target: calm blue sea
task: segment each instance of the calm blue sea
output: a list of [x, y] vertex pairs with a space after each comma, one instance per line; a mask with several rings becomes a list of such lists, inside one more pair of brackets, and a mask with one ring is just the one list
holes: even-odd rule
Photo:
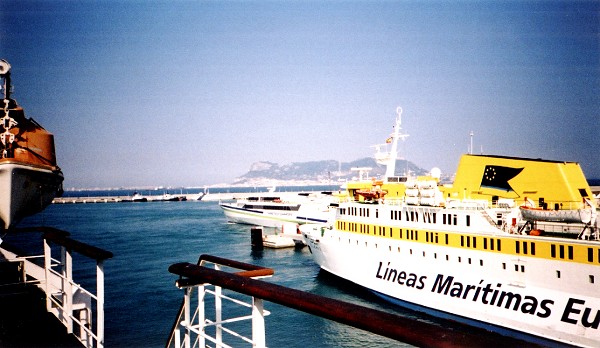
[[[179, 262], [196, 262], [200, 254], [210, 254], [273, 268], [276, 274], [268, 281], [293, 288], [394, 312], [428, 321], [432, 319], [385, 303], [367, 291], [320, 271], [312, 259], [308, 248], [252, 251], [250, 245], [250, 226], [228, 224], [217, 202], [189, 201], [183, 202], [69, 204], [50, 205], [45, 211], [22, 222], [20, 226], [50, 226], [70, 232], [73, 238], [113, 252], [115, 257], [105, 262], [106, 312], [106, 347], [160, 347], [164, 346], [182, 298], [182, 291], [173, 286], [177, 277], [167, 271], [171, 264]], [[266, 318], [267, 346], [272, 347], [385, 347], [405, 345], [375, 335], [267, 302], [264, 307], [273, 313]], [[19, 244], [25, 248], [30, 241], [41, 247], [41, 240], [38, 234], [5, 236], [5, 242]], [[76, 281], [85, 284], [93, 281], [95, 275], [89, 273], [92, 264], [83, 262], [75, 268]], [[452, 322], [438, 322], [441, 328], [452, 329]]]

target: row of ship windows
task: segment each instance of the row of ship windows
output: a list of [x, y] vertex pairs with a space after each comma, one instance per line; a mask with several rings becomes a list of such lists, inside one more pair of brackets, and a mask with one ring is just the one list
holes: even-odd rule
[[[351, 222], [337, 221], [337, 229], [364, 234], [416, 241], [422, 241], [419, 237], [420, 231], [411, 229], [394, 228], [390, 227], [369, 225]], [[500, 238], [484, 237], [460, 235], [460, 247], [467, 248], [477, 249], [480, 239], [483, 243], [483, 250], [497, 251], [502, 252], [503, 240]], [[574, 246], [561, 244], [547, 243], [543, 243], [543, 245], [550, 244], [550, 257], [554, 259], [574, 260], [575, 256]], [[528, 241], [514, 240], [516, 254], [525, 255], [536, 256], [536, 242], [532, 241]], [[450, 238], [450, 234], [441, 232], [433, 232], [425, 231], [425, 243], [451, 245]], [[587, 247], [587, 262], [600, 264], [600, 248]]]
[[[514, 264], [514, 271], [516, 272], [525, 273], [525, 266], [518, 264]], [[589, 275], [588, 279], [591, 284], [595, 283], [595, 275]], [[562, 274], [560, 270], [556, 270], [556, 278], [560, 279]], [[467, 258], [467, 262], [469, 265], [473, 264], [471, 257]], [[461, 264], [463, 258], [459, 255], [456, 260]], [[507, 265], [504, 261], [501, 267], [505, 270], [507, 270]], [[445, 258], [446, 261], [450, 261], [450, 256], [446, 253]], [[438, 259], [438, 253], [433, 253], [434, 259]], [[484, 264], [482, 259], [479, 259], [479, 265], [482, 266]], [[411, 247], [408, 254], [413, 255], [413, 250]], [[426, 252], [422, 250], [422, 256], [426, 258]], [[400, 247], [397, 247], [397, 252], [399, 253], [401, 249]], [[355, 244], [359, 245], [359, 241], [357, 239]], [[368, 247], [368, 242], [365, 242], [365, 247]], [[378, 248], [378, 244], [375, 242], [375, 248]], [[390, 252], [392, 251], [392, 247], [388, 246]], [[351, 239], [348, 239], [348, 243], [351, 244]], [[341, 242], [341, 236], [338, 240]]]
[[[405, 210], [404, 213], [406, 221], [416, 222], [423, 221], [421, 222], [436, 224], [437, 222], [437, 212], [422, 212], [420, 219], [419, 212]], [[339, 210], [341, 215], [345, 215], [363, 217], [370, 217], [370, 208], [355, 207], [339, 208]], [[451, 225], [458, 226], [458, 214], [442, 213], [442, 224], [447, 225]], [[390, 213], [390, 220], [402, 221], [402, 210], [392, 210]], [[471, 215], [465, 215], [465, 226], [471, 226]], [[379, 218], [379, 210], [375, 208], [375, 217]]]

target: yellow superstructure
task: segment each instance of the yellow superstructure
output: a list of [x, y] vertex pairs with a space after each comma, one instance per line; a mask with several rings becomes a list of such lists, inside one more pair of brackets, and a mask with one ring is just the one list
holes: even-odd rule
[[567, 209], [577, 209], [583, 206], [583, 199], [592, 197], [592, 193], [579, 164], [575, 162], [564, 162], [535, 159], [482, 155], [463, 155], [459, 164], [454, 184], [441, 188], [446, 199], [483, 199], [492, 202], [500, 198], [514, 199], [518, 204], [524, 203], [526, 199], [533, 201], [537, 207], [556, 210]]

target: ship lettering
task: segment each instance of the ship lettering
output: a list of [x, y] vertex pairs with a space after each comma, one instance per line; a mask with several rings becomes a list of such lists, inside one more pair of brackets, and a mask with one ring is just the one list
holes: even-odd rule
[[[582, 307], [586, 301], [577, 299], [569, 298], [569, 299], [561, 318], [561, 321], [572, 324], [578, 324], [580, 319], [582, 325], [587, 328], [598, 329], [600, 322], [600, 311], [596, 309], [594, 318], [590, 318], [592, 313], [593, 309], [588, 307]], [[579, 316], [582, 312], [583, 309], [583, 315]]]
[[376, 278], [392, 282], [396, 282], [400, 285], [405, 285], [408, 287], [413, 287], [420, 290], [425, 287], [425, 283], [426, 276], [419, 276], [414, 273], [409, 273], [392, 268], [390, 268], [390, 262], [388, 262], [384, 270], [382, 270], [383, 262], [379, 262], [379, 266], [376, 274]]
[[[494, 306], [521, 312], [525, 314], [535, 315], [541, 318], [548, 318], [551, 314], [551, 305], [555, 302], [547, 299], [540, 300], [533, 296], [523, 296], [519, 294], [501, 290], [502, 284], [498, 282], [495, 286], [490, 283], [483, 285], [483, 280], [480, 281], [478, 285], [466, 285], [455, 280], [454, 276], [446, 276], [438, 274], [432, 287], [430, 292], [435, 292], [457, 298], [465, 299], [469, 299], [474, 302], [481, 302], [482, 304]], [[580, 312], [578, 309], [571, 311], [576, 314]], [[600, 321], [600, 314], [596, 317], [596, 321]], [[562, 317], [565, 318], [565, 313]]]

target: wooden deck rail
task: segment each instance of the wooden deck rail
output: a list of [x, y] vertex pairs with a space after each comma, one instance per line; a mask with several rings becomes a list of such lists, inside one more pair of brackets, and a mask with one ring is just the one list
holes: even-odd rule
[[109, 259], [113, 257], [113, 253], [91, 245], [70, 238], [70, 233], [62, 230], [51, 227], [32, 227], [28, 228], [19, 228], [14, 230], [14, 232], [39, 232], [43, 233], [42, 238], [50, 241], [58, 245], [62, 246], [71, 251], [74, 251], [82, 255], [97, 261]]
[[436, 325], [403, 317], [389, 313], [350, 303], [321, 296], [250, 278], [237, 274], [220, 271], [189, 263], [178, 263], [169, 266], [169, 272], [180, 276], [175, 285], [181, 287], [187, 287], [207, 283], [288, 307], [371, 332], [380, 335], [417, 346], [440, 347], [524, 346], [537, 346], [520, 340], [486, 332], [482, 334], [475, 334], [477, 329], [467, 332], [460, 332], [442, 329]]

